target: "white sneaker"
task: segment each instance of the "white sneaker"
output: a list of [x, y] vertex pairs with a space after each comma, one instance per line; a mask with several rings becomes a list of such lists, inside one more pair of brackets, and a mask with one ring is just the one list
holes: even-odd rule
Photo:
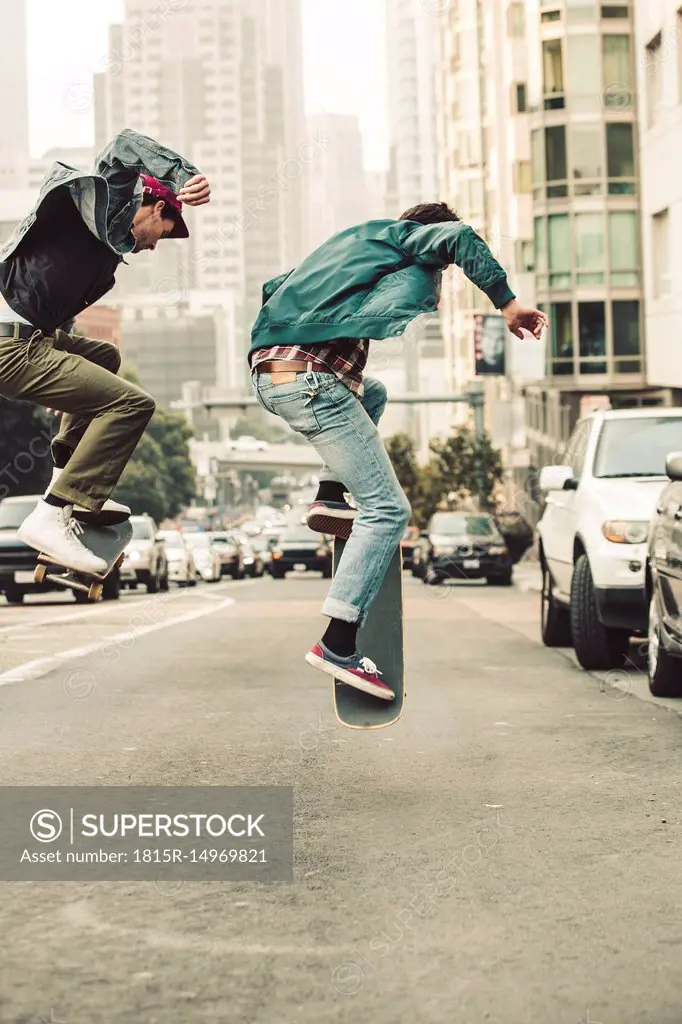
[[100, 574], [104, 574], [108, 567], [106, 561], [98, 557], [77, 538], [83, 531], [83, 526], [72, 516], [73, 506], [57, 507], [40, 500], [33, 511], [24, 521], [16, 533], [21, 541], [52, 559], [59, 565], [79, 572]]
[[[131, 515], [131, 509], [127, 506], [112, 499], [108, 499], [104, 504], [100, 512], [93, 512], [80, 506], [76, 505], [73, 512], [78, 513], [81, 520], [91, 517], [98, 518], [104, 513], [113, 513], [117, 517]], [[56, 483], [62, 473], [62, 469], [54, 467], [51, 480], [43, 496], [47, 497]]]

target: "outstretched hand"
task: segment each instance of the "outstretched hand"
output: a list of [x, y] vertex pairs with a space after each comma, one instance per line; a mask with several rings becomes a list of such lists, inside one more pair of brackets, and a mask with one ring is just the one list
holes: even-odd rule
[[545, 313], [537, 309], [527, 309], [521, 306], [515, 299], [505, 305], [501, 311], [505, 320], [508, 330], [517, 337], [522, 338], [524, 330], [532, 334], [539, 339], [544, 329], [549, 326], [549, 320]]
[[209, 183], [206, 177], [202, 175], [196, 175], [188, 181], [177, 194], [177, 199], [184, 204], [190, 206], [198, 206], [203, 205], [209, 202], [211, 191]]

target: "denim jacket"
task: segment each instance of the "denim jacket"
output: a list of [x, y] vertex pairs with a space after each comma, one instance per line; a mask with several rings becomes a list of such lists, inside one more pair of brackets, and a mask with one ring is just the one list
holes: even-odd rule
[[43, 182], [37, 204], [0, 249], [0, 262], [10, 259], [22, 240], [36, 222], [41, 206], [52, 191], [61, 186], [67, 186], [86, 225], [103, 242], [121, 257], [131, 252], [136, 244], [130, 228], [142, 201], [142, 187], [139, 176], [141, 172], [153, 176], [176, 192], [191, 178], [200, 172], [179, 155], [150, 138], [126, 128], [109, 144], [97, 158], [93, 172], [86, 174], [61, 162], [54, 163]]

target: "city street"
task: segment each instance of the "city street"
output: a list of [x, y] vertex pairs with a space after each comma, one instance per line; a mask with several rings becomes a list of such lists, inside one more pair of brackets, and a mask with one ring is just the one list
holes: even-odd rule
[[409, 1024], [579, 1024], [677, 1024], [681, 1018], [678, 973], [682, 929], [678, 922], [682, 726], [675, 703], [650, 700], [635, 648], [630, 673], [586, 674], [566, 652], [545, 650], [539, 643], [537, 570], [523, 564], [513, 590], [473, 584], [430, 589], [406, 575], [407, 699], [403, 720], [391, 729], [359, 734], [336, 725], [329, 683], [302, 660], [321, 630], [320, 603], [328, 583], [318, 577], [221, 583], [149, 597], [140, 591], [86, 609], [54, 594], [11, 608], [0, 599], [0, 771], [4, 785], [294, 785], [296, 882], [269, 885], [208, 883], [2, 883], [0, 902], [0, 1020], [5, 1024], [47, 1021], [68, 1024], [195, 1024]]

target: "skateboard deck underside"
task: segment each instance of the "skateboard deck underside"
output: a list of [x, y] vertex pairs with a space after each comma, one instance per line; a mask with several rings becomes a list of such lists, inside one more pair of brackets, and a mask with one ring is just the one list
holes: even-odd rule
[[[402, 553], [398, 547], [392, 559], [378, 594], [371, 606], [365, 623], [358, 632], [358, 650], [375, 662], [382, 673], [381, 679], [396, 693], [394, 701], [385, 701], [367, 694], [337, 680], [333, 680], [335, 713], [341, 723], [351, 728], [362, 729], [381, 728], [395, 723], [401, 716], [405, 697], [404, 680], [402, 561]], [[337, 537], [334, 541], [334, 574], [345, 548], [345, 542]]]
[[92, 583], [102, 583], [113, 569], [133, 535], [132, 524], [127, 520], [117, 525], [96, 527], [83, 525], [83, 532], [77, 536], [81, 543], [107, 563], [107, 570], [105, 574], [85, 573], [66, 568], [43, 553], [38, 553], [38, 562], [49, 569], [44, 578], [70, 589], [88, 590]]

